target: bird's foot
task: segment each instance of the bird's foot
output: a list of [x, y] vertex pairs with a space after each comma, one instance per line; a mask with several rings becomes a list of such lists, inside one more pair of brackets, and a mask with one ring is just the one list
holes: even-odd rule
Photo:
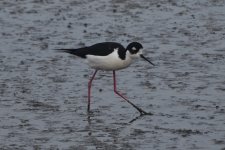
[[145, 112], [145, 111], [141, 109], [137, 110], [140, 112], [140, 116], [147, 115], [153, 115], [153, 113], [149, 112]]
[[131, 120], [129, 123], [132, 123], [137, 120], [141, 118], [146, 115], [153, 115], [153, 113], [143, 111], [143, 110], [138, 111], [140, 112], [140, 115]]

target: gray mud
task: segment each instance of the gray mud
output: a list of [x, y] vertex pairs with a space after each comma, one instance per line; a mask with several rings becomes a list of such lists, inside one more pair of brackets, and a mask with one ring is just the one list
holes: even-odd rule
[[[0, 7], [0, 133], [0, 149], [79, 149], [83, 150], [102, 149], [112, 150], [116, 149], [167, 150], [181, 149], [224, 150], [225, 146], [225, 0], [208, 0], [202, 1], [191, 0], [187, 1], [163, 0], [140, 1], [130, 0], [95, 0], [72, 1], [60, 0], [0, 0]], [[131, 41], [138, 41], [142, 43], [145, 49], [145, 54], [157, 65], [153, 67], [141, 60], [135, 63], [131, 67], [117, 72], [118, 88], [134, 103], [146, 111], [154, 113], [154, 115], [140, 117], [137, 111], [113, 93], [112, 72], [99, 72], [94, 82], [92, 102], [92, 113], [87, 114], [87, 83], [92, 70], [79, 59], [67, 54], [57, 53], [52, 49], [59, 48], [68, 48], [85, 46], [104, 41], [114, 41], [119, 42], [126, 46]]]

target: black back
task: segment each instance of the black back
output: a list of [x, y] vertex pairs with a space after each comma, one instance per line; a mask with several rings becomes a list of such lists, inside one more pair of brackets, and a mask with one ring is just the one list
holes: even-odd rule
[[114, 42], [104, 42], [102, 43], [98, 43], [88, 47], [86, 47], [75, 49], [58, 49], [60, 50], [67, 53], [73, 54], [82, 58], [86, 58], [86, 55], [91, 55], [102, 56], [106, 56], [113, 52], [115, 50], [113, 49], [118, 49], [118, 53], [120, 58], [125, 60], [126, 50], [121, 44]]

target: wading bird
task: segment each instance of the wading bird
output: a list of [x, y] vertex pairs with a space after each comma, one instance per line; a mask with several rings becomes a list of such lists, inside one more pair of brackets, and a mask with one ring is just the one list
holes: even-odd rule
[[123, 69], [127, 67], [137, 58], [142, 58], [146, 61], [153, 65], [155, 65], [149, 60], [143, 56], [142, 51], [143, 47], [140, 43], [136, 42], [134, 42], [130, 43], [125, 49], [121, 44], [114, 42], [104, 42], [102, 43], [98, 43], [88, 47], [79, 48], [77, 49], [57, 49], [63, 52], [64, 52], [72, 54], [82, 58], [86, 60], [87, 64], [92, 68], [96, 70], [90, 79], [90, 80], [88, 84], [88, 105], [87, 109], [89, 113], [90, 109], [91, 93], [91, 90], [92, 82], [98, 70], [112, 71], [113, 73], [114, 88], [114, 92], [125, 100], [140, 112], [141, 115], [152, 114], [146, 112], [140, 108], [138, 107], [117, 91], [116, 82], [116, 75], [115, 71], [118, 70]]

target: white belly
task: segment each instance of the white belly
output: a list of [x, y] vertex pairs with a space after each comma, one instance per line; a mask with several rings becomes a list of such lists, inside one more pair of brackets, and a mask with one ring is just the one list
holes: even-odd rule
[[118, 55], [117, 51], [115, 50], [114, 52], [109, 55], [105, 56], [99, 56], [91, 55], [87, 55], [87, 58], [86, 58], [88, 65], [92, 68], [102, 70], [117, 70], [122, 69], [128, 67], [131, 63], [132, 62], [131, 58], [126, 57], [126, 59], [125, 60], [121, 60]]

